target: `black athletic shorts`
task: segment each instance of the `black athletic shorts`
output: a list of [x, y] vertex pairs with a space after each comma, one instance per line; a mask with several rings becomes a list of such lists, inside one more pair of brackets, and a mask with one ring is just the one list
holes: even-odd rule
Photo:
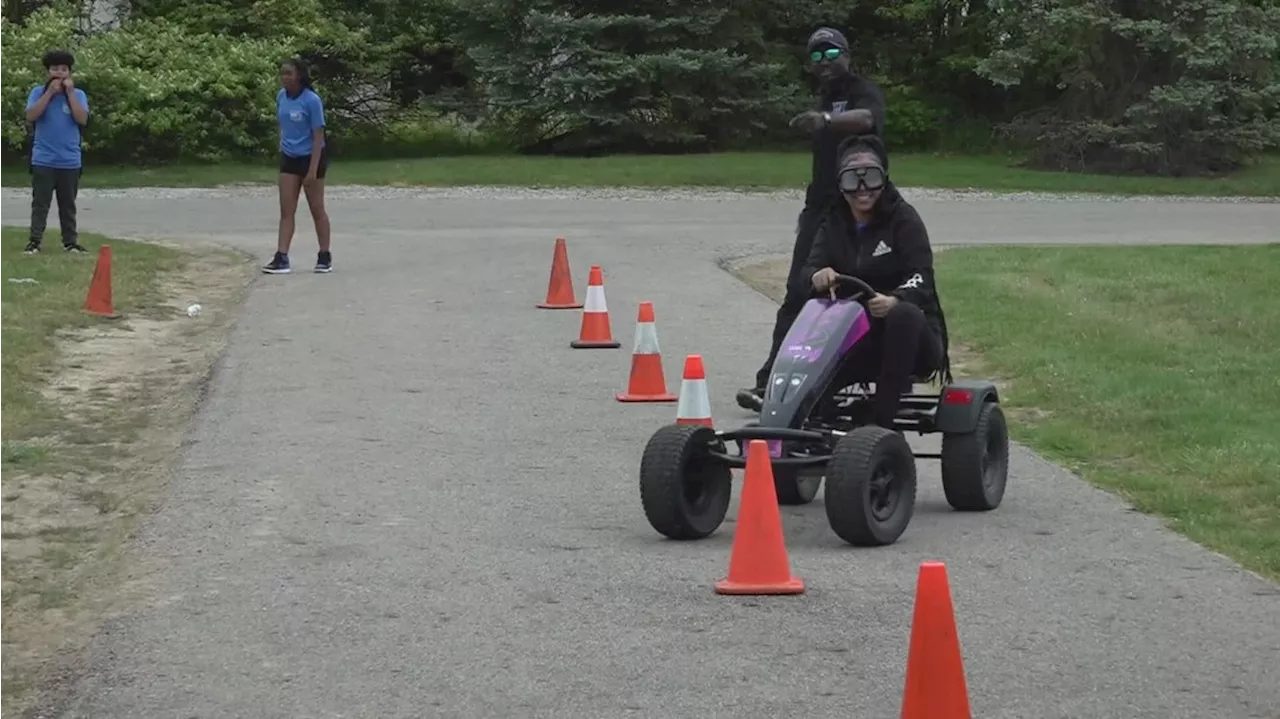
[[[311, 160], [311, 155], [294, 157], [281, 153], [279, 169], [280, 173], [305, 177], [309, 172]], [[328, 162], [327, 153], [327, 147], [321, 150], [321, 155], [317, 170], [317, 179], [323, 179], [326, 175]]]

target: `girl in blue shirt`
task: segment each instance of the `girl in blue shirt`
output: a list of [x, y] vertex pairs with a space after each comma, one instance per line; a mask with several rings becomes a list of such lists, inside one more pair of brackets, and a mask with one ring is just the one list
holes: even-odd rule
[[276, 98], [280, 138], [279, 194], [280, 214], [277, 251], [271, 261], [261, 269], [266, 273], [283, 274], [291, 272], [289, 250], [295, 228], [295, 218], [300, 192], [305, 191], [306, 200], [316, 228], [319, 250], [315, 272], [329, 272], [332, 268], [330, 222], [324, 204], [324, 181], [328, 163], [325, 135], [324, 103], [312, 87], [307, 67], [298, 57], [283, 62], [280, 71], [281, 88]]

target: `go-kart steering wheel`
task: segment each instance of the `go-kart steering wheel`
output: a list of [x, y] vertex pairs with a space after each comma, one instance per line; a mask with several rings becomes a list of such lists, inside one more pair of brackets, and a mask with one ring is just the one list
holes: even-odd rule
[[855, 291], [850, 297], [850, 299], [868, 299], [877, 293], [872, 287], [862, 280], [852, 276], [837, 273], [832, 288], [839, 286], [852, 287]]

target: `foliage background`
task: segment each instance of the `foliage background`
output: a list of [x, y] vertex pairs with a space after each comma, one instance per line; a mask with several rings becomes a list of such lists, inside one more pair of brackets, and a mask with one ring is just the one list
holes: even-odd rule
[[153, 163], [268, 158], [276, 152], [274, 106], [279, 61], [295, 54], [307, 61], [328, 109], [333, 154], [392, 157], [511, 151], [575, 155], [803, 148], [785, 121], [809, 103], [814, 87], [802, 64], [804, 39], [819, 24], [842, 28], [853, 42], [855, 66], [881, 84], [888, 98], [888, 140], [895, 151], [933, 149], [959, 151], [1018, 150], [1037, 167], [1172, 175], [1225, 173], [1280, 145], [1280, 0], [881, 0], [875, 3], [822, 0], [638, 0], [625, 4], [585, 0], [119, 0], [117, 13], [77, 0], [5, 0], [3, 21], [2, 138], [7, 163], [26, 152], [25, 99], [44, 76], [39, 57], [50, 47], [75, 51], [77, 84], [89, 94], [94, 119], [84, 138], [88, 162]]

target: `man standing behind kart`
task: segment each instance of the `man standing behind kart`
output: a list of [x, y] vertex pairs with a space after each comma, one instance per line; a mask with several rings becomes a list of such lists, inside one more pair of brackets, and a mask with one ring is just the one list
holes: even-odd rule
[[777, 312], [771, 348], [767, 359], [758, 372], [753, 389], [741, 389], [737, 394], [738, 404], [746, 409], [758, 411], [762, 408], [764, 389], [782, 341], [810, 295], [810, 286], [798, 274], [808, 257], [816, 231], [828, 207], [839, 198], [837, 178], [837, 147], [847, 136], [873, 134], [882, 138], [885, 112], [883, 92], [873, 82], [856, 74], [850, 67], [849, 44], [842, 32], [828, 27], [821, 27], [810, 36], [807, 43], [810, 71], [821, 81], [817, 109], [803, 112], [791, 119], [790, 126], [812, 135], [812, 176], [806, 191], [805, 204], [799, 216], [784, 300]]
[[78, 242], [76, 199], [82, 168], [82, 129], [89, 121], [88, 99], [84, 90], [76, 87], [72, 77], [73, 55], [66, 50], [51, 50], [44, 55], [43, 62], [48, 77], [45, 83], [32, 89], [27, 100], [25, 117], [34, 135], [31, 152], [32, 200], [29, 241], [25, 249], [26, 254], [34, 254], [40, 251], [51, 203], [56, 196], [63, 248], [68, 252], [87, 252]]

